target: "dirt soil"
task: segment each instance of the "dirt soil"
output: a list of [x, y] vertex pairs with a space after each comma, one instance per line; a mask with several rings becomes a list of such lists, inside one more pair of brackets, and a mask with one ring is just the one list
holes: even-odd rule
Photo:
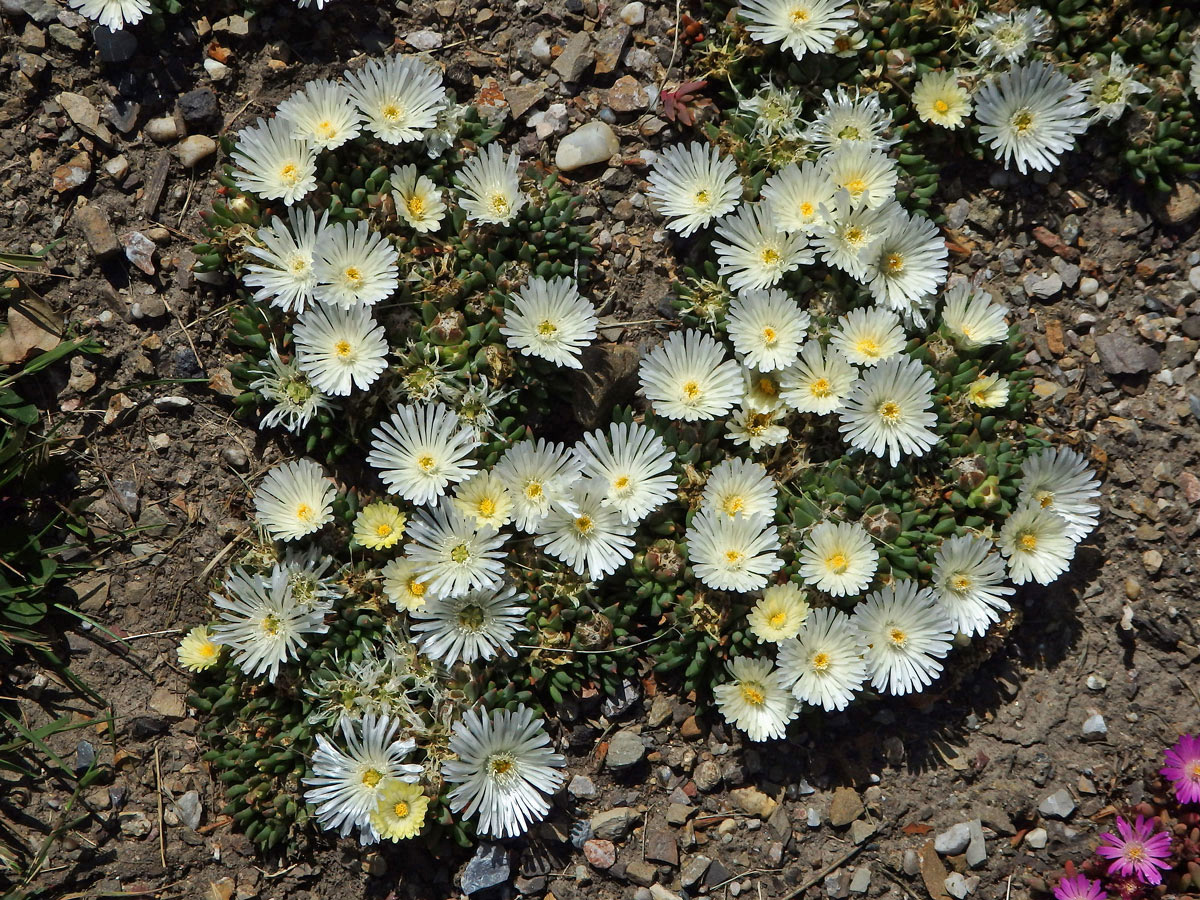
[[[520, 0], [369, 3], [339, 0], [303, 12], [280, 0], [246, 22], [231, 8], [169, 16], [162, 34], [140, 26], [132, 59], [103, 63], [86, 22], [53, 0], [0, 0], [0, 248], [24, 252], [50, 246], [51, 273], [31, 283], [74, 328], [102, 342], [106, 353], [60, 366], [41, 382], [47, 418], [68, 430], [74, 477], [61, 494], [94, 497], [88, 516], [94, 530], [121, 536], [76, 589], [81, 611], [101, 626], [66, 633], [75, 670], [114, 705], [116, 734], [93, 728], [62, 740], [67, 754], [82, 735], [115, 773], [83, 799], [90, 816], [51, 852], [41, 881], [51, 895], [274, 898], [455, 897], [466, 855], [434, 864], [418, 850], [369, 850], [331, 841], [309, 859], [262, 859], [220, 813], [223, 789], [209, 775], [184, 698], [189, 680], [174, 659], [180, 629], [208, 619], [207, 586], [250, 534], [249, 486], [287, 452], [233, 416], [224, 369], [227, 292], [189, 271], [215, 156], [187, 169], [173, 151], [184, 133], [214, 136], [252, 121], [309, 78], [334, 75], [362, 55], [432, 46], [460, 100], [489, 105], [509, 120], [503, 141], [550, 164], [560, 133], [601, 115], [622, 137], [622, 163], [570, 173], [601, 251], [595, 299], [614, 320], [640, 323], [608, 334], [635, 345], [660, 332], [673, 270], [660, 224], [646, 211], [643, 151], [678, 139], [676, 128], [645, 109], [647, 95], [687, 77], [684, 48], [674, 47], [672, 4], [646, 4], [645, 20], [622, 38], [619, 2]], [[554, 729], [568, 753], [570, 777], [549, 822], [508, 847], [512, 871], [502, 892], [561, 898], [707, 896], [945, 897], [946, 874], [961, 871], [963, 888], [982, 898], [1037, 897], [1038, 879], [1090, 854], [1109, 805], [1140, 799], [1164, 746], [1197, 724], [1197, 533], [1200, 529], [1200, 388], [1195, 361], [1200, 333], [1200, 242], [1193, 222], [1163, 226], [1140, 189], [1092, 170], [1086, 148], [1050, 179], [1015, 180], [988, 166], [942, 182], [954, 270], [970, 275], [984, 266], [1031, 341], [1040, 421], [1093, 459], [1104, 477], [1102, 525], [1082, 545], [1067, 579], [1018, 594], [1024, 617], [1002, 652], [964, 682], [914, 701], [810, 720], [784, 744], [753, 747], [678, 696], [646, 695], [599, 729], [639, 731], [654, 747], [640, 766], [616, 776], [603, 764], [606, 743], [570, 744], [567, 724]], [[31, 667], [9, 675], [31, 722], [88, 707]], [[63, 814], [65, 787], [49, 783], [17, 789], [0, 807], [23, 811], [15, 829], [30, 838]], [[571, 59], [544, 63], [531, 49], [540, 34], [557, 52], [577, 32], [590, 32], [608, 71], [564, 83]], [[615, 860], [593, 865], [566, 837], [579, 821], [615, 845]], [[100, 262], [85, 229], [93, 208], [131, 251]], [[939, 856], [931, 842], [947, 828], [979, 819], [982, 843]], [[175, 804], [198, 791], [201, 823], [193, 830]], [[215, 83], [203, 66], [205, 54], [224, 57], [227, 75]], [[553, 134], [540, 140], [529, 120], [541, 114]], [[100, 118], [92, 121], [66, 93], [82, 95]]]

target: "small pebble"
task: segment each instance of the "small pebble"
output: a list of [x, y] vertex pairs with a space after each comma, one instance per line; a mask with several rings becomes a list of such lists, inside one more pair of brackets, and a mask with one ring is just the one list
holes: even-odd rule
[[643, 24], [645, 20], [645, 5], [641, 2], [630, 2], [621, 8], [618, 14], [621, 21], [626, 24], [632, 26], [637, 26]]
[[147, 136], [157, 143], [168, 143], [175, 140], [179, 136], [177, 126], [173, 117], [158, 117], [147, 122], [144, 129]]

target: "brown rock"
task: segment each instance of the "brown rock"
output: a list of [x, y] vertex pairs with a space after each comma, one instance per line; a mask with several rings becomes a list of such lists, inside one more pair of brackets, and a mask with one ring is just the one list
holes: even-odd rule
[[595, 51], [595, 74], [600, 75], [612, 73], [618, 68], [624, 51], [629, 41], [631, 30], [628, 25], [623, 25], [610, 29], [599, 36]]
[[626, 869], [626, 876], [629, 881], [642, 886], [647, 887], [656, 881], [657, 873], [657, 868], [649, 863], [642, 860], [636, 860], [628, 865]]
[[1194, 218], [1200, 211], [1200, 191], [1194, 183], [1187, 181], [1179, 181], [1166, 196], [1151, 191], [1150, 201], [1152, 214], [1160, 223], [1171, 226], [1184, 224]]
[[1066, 351], [1063, 336], [1063, 330], [1061, 322], [1056, 319], [1049, 318], [1045, 320], [1044, 326], [1048, 347], [1053, 356], [1057, 358], [1061, 357]]
[[578, 81], [588, 67], [592, 64], [594, 57], [589, 34], [581, 31], [572, 36], [563, 49], [561, 53], [552, 65], [553, 70], [566, 82], [570, 83]]
[[684, 720], [680, 727], [680, 735], [686, 740], [696, 740], [702, 737], [702, 732], [695, 716], [691, 715]]
[[834, 791], [829, 814], [831, 824], [836, 827], [842, 827], [848, 825], [860, 816], [865, 810], [864, 804], [856, 791], [848, 787], [840, 787]]
[[637, 374], [640, 355], [636, 347], [629, 344], [597, 343], [585, 349], [582, 354], [582, 369], [571, 370], [574, 389], [573, 409], [577, 419], [585, 429], [595, 428], [607, 420], [613, 405], [631, 399], [637, 388]]
[[519, 119], [531, 108], [542, 100], [545, 95], [545, 85], [541, 82], [533, 82], [526, 84], [505, 86], [502, 90], [513, 119]]
[[1190, 505], [1196, 505], [1200, 500], [1200, 479], [1188, 471], [1183, 471], [1179, 477], [1179, 486], [1183, 489], [1184, 495]]
[[660, 826], [648, 826], [645, 837], [645, 850], [644, 855], [646, 859], [664, 863], [677, 867], [679, 863], [678, 845], [675, 836], [668, 830]]
[[49, 351], [60, 343], [63, 323], [60, 317], [43, 301], [34, 296], [11, 301], [7, 316], [7, 327], [0, 335], [0, 364], [19, 364], [37, 351]]
[[607, 92], [607, 104], [614, 112], [625, 113], [640, 111], [646, 109], [649, 103], [648, 92], [637, 79], [629, 75], [625, 75], [618, 79]]
[[75, 213], [75, 221], [82, 232], [96, 258], [102, 261], [121, 254], [122, 246], [110, 225], [107, 215], [100, 209], [94, 206], [84, 206]]
[[948, 873], [934, 847], [934, 842], [930, 840], [919, 850], [920, 872], [926, 888], [932, 900], [950, 900], [950, 896], [945, 889], [945, 883]]
[[609, 868], [615, 863], [616, 855], [615, 846], [611, 841], [598, 839], [588, 839], [583, 846], [583, 852], [590, 865], [598, 869], [605, 870]]
[[769, 818], [774, 811], [778, 804], [775, 800], [755, 787], [751, 786], [730, 791], [730, 798], [734, 805], [747, 814], [764, 820]]
[[87, 153], [80, 152], [69, 161], [54, 169], [52, 187], [55, 192], [62, 194], [79, 188], [87, 182], [92, 170], [91, 160]]

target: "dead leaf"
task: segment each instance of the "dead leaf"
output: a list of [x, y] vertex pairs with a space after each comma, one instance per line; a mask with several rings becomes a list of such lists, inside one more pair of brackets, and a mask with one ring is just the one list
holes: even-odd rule
[[45, 352], [55, 348], [61, 341], [63, 324], [61, 318], [43, 301], [33, 295], [12, 302], [8, 312], [7, 328], [0, 336], [0, 364], [18, 364], [23, 362], [37, 351]]
[[933, 826], [923, 823], [911, 823], [902, 827], [902, 831], [906, 834], [911, 835], [923, 835], [928, 833], [933, 830]]

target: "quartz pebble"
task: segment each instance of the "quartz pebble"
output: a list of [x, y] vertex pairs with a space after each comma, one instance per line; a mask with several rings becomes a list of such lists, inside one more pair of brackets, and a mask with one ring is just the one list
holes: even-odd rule
[[204, 135], [193, 135], [186, 138], [174, 147], [173, 152], [179, 160], [181, 164], [188, 168], [192, 168], [205, 160], [216, 152], [217, 144], [213, 139]]
[[619, 140], [610, 126], [602, 122], [593, 121], [584, 125], [565, 137], [559, 144], [556, 154], [556, 164], [561, 171], [571, 171], [590, 165], [606, 161], [618, 152], [620, 147]]
[[645, 4], [641, 2], [631, 2], [624, 5], [619, 12], [618, 16], [623, 23], [632, 26], [637, 26], [643, 24], [645, 20]]

